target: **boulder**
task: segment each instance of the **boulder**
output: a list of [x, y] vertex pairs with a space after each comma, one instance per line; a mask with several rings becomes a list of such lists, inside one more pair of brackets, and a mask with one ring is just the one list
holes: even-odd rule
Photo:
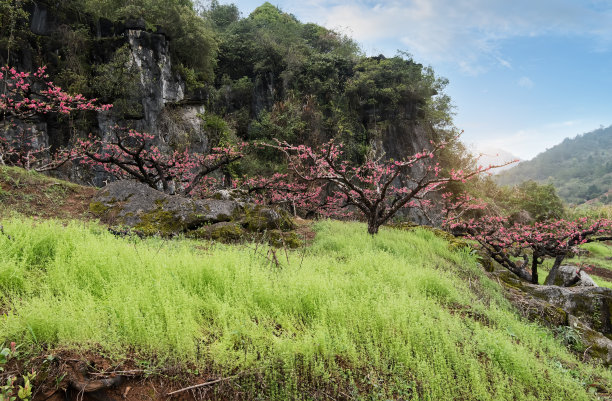
[[231, 220], [233, 216], [241, 214], [242, 208], [237, 202], [226, 200], [217, 200], [213, 199], [199, 200], [173, 195], [168, 195], [136, 181], [122, 180], [108, 184], [94, 196], [89, 209], [106, 223], [124, 225], [131, 227], [145, 234], [157, 234], [169, 236], [195, 229], [206, 224], [211, 224]]
[[506, 287], [521, 291], [524, 295], [562, 309], [569, 315], [575, 316], [589, 328], [599, 332], [612, 340], [612, 289], [602, 287], [586, 286], [562, 287], [554, 285], [533, 285], [520, 280], [507, 270], [494, 273], [504, 283]]
[[579, 275], [580, 279], [579, 281], [576, 285], [578, 286], [591, 287], [598, 287], [598, 286], [594, 281], [585, 271], [581, 270], [580, 271]]
[[202, 239], [213, 240], [227, 243], [228, 242], [235, 242], [245, 238], [246, 230], [241, 225], [231, 222], [220, 222], [210, 225], [205, 225], [197, 229], [187, 233], [187, 237], [197, 239]]
[[251, 204], [244, 207], [244, 216], [240, 223], [250, 231], [261, 231], [278, 229], [283, 230], [289, 230], [295, 228], [292, 220], [286, 211], [272, 209], [264, 206]]
[[545, 281], [545, 285], [552, 285], [564, 287], [576, 286], [591, 287], [596, 287], [598, 286], [588, 274], [582, 270], [574, 266], [564, 265], [550, 271]]
[[580, 278], [578, 274], [578, 269], [574, 266], [563, 265], [555, 269], [551, 269], [545, 281], [545, 285], [554, 285], [563, 287], [567, 287], [576, 283]]
[[556, 286], [540, 286], [527, 283], [519, 279], [507, 270], [498, 271], [492, 273], [506, 289], [506, 296], [526, 318], [537, 321], [546, 326], [553, 328], [561, 327], [565, 331], [569, 330], [579, 335], [579, 344], [575, 344], [574, 349], [584, 357], [588, 356], [598, 360], [607, 366], [612, 365], [612, 325], [610, 319], [612, 308], [612, 290], [600, 287], [577, 286], [568, 288]]
[[612, 365], [612, 340], [598, 332], [587, 327], [578, 319], [574, 316], [570, 315], [568, 317], [568, 326], [580, 334], [582, 345], [585, 349], [583, 355], [601, 361], [606, 366]]
[[171, 236], [187, 232], [189, 237], [233, 241], [243, 238], [246, 231], [261, 232], [272, 230], [289, 230], [294, 228], [294, 223], [287, 212], [253, 204], [240, 202], [231, 199], [195, 199], [174, 195], [169, 195], [136, 181], [120, 180], [109, 184], [98, 191], [90, 204], [90, 210], [107, 224], [128, 226], [141, 234]]

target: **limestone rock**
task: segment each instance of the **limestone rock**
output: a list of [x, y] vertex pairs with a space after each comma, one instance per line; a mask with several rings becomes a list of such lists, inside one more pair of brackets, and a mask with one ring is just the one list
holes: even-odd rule
[[95, 195], [90, 205], [90, 210], [104, 222], [114, 225], [125, 225], [145, 235], [155, 235], [170, 236], [189, 232], [188, 237], [233, 241], [243, 237], [246, 231], [259, 232], [274, 230], [289, 230], [294, 228], [294, 223], [287, 212], [253, 204], [238, 202], [231, 199], [195, 199], [174, 195], [169, 195], [136, 181], [123, 180], [109, 183]]
[[190, 238], [213, 240], [223, 242], [234, 242], [243, 239], [246, 233], [246, 230], [236, 223], [230, 222], [221, 222], [210, 225], [205, 225], [195, 230], [188, 232], [187, 236]]
[[608, 366], [612, 365], [612, 340], [598, 332], [587, 327], [578, 319], [574, 316], [570, 315], [568, 317], [568, 326], [580, 333], [580, 337], [585, 348], [584, 354], [601, 361], [604, 365]]
[[530, 297], [562, 309], [568, 314], [574, 316], [584, 323], [586, 327], [596, 331], [611, 339], [612, 339], [612, 323], [611, 319], [612, 311], [612, 289], [601, 287], [586, 286], [564, 287], [552, 285], [535, 285], [527, 283], [516, 278], [508, 271], [502, 271], [495, 274], [506, 287], [522, 292], [526, 297]]
[[599, 287], [588, 274], [574, 266], [565, 265], [551, 270], [545, 281], [545, 285], [554, 285], [564, 287], [576, 286], [589, 287]]
[[258, 205], [246, 205], [244, 209], [245, 215], [241, 223], [250, 231], [259, 231], [279, 229], [284, 230], [293, 229], [294, 225], [288, 213]]
[[235, 215], [241, 213], [241, 208], [239, 204], [233, 201], [213, 200], [215, 199], [196, 200], [175, 195], [168, 195], [136, 181], [122, 180], [111, 183], [102, 189], [94, 196], [90, 209], [104, 221], [108, 223], [126, 225], [147, 234], [173, 235], [195, 229], [206, 224], [212, 224], [224, 221], [228, 221]]
[[577, 286], [592, 287], [598, 287], [598, 286], [594, 281], [587, 273], [582, 270], [581, 269], [579, 276], [580, 276], [580, 280], [577, 284]]
[[556, 286], [540, 286], [527, 283], [517, 278], [507, 270], [493, 272], [499, 281], [506, 289], [508, 298], [524, 316], [552, 328], [560, 327], [573, 330], [580, 335], [581, 347], [580, 352], [600, 361], [607, 366], [612, 365], [612, 325], [610, 319], [612, 308], [612, 290], [607, 288], [578, 286], [568, 288]]
[[558, 286], [565, 287], [569, 286], [577, 282], [580, 278], [578, 274], [577, 268], [573, 266], [564, 265], [559, 267], [556, 269], [552, 269], [547, 277], [545, 281], [545, 285], [554, 285]]

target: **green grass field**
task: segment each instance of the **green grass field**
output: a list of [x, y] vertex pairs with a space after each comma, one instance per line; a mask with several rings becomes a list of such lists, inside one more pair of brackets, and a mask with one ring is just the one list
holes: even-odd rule
[[279, 255], [281, 267], [270, 263], [262, 246], [248, 245], [233, 246], [181, 240], [115, 238], [98, 225], [78, 222], [36, 221], [18, 216], [3, 221], [5, 235], [0, 236], [0, 343], [15, 341], [32, 355], [63, 349], [81, 351], [92, 350], [116, 361], [129, 358], [156, 366], [190, 366], [210, 372], [211, 376], [241, 374], [233, 383], [253, 399], [322, 399], [341, 392], [353, 399], [374, 400], [401, 399], [442, 400], [574, 400], [593, 399], [591, 384], [612, 391], [611, 371], [581, 363], [544, 328], [521, 320], [502, 296], [498, 285], [486, 278], [467, 249], [451, 250], [448, 243], [428, 230], [403, 231], [385, 228], [375, 237], [369, 236], [361, 223], [317, 222], [317, 237], [311, 247]]

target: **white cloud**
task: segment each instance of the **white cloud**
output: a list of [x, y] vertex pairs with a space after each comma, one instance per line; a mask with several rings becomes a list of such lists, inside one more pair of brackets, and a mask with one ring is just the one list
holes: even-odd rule
[[[608, 46], [612, 41], [612, 7], [609, 2], [596, 4], [570, 0], [406, 0], [382, 0], [375, 2], [364, 0], [302, 0], [287, 0], [287, 4], [281, 7], [290, 10], [304, 20], [313, 21], [335, 29], [349, 28], [351, 35], [368, 49], [375, 43], [388, 45], [392, 43], [402, 45], [419, 60], [429, 63], [449, 62], [456, 63], [466, 74], [478, 74], [493, 66], [512, 68], [511, 63], [499, 53], [500, 41], [514, 37], [549, 35], [588, 35], [596, 38], [594, 46]], [[396, 49], [382, 49], [391, 56]]]
[[534, 87], [534, 82], [529, 78], [525, 76], [523, 76], [518, 79], [517, 84], [521, 87], [525, 88], [530, 89]]

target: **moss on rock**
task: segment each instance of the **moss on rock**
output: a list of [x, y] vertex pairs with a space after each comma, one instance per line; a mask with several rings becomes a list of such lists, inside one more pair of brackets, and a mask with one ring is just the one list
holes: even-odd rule
[[95, 201], [90, 203], [89, 208], [90, 212], [99, 217], [100, 217], [106, 214], [112, 207], [113, 206], [108, 206], [101, 202]]
[[295, 225], [289, 214], [285, 211], [268, 208], [260, 205], [249, 205], [244, 207], [244, 213], [240, 218], [240, 222], [248, 231], [259, 232], [267, 230], [273, 230], [277, 229], [284, 230], [290, 230], [295, 228]]
[[158, 207], [153, 210], [139, 215], [139, 223], [134, 226], [135, 229], [146, 235], [152, 235], [171, 236], [184, 231], [185, 227], [181, 222], [172, 212], [164, 210], [163, 204], [156, 201]]
[[213, 240], [226, 243], [233, 243], [244, 239], [246, 232], [241, 226], [235, 223], [227, 222], [223, 222], [210, 225], [205, 225], [195, 230], [189, 231], [186, 235], [188, 238]]
[[284, 232], [280, 230], [273, 230], [268, 232], [268, 241], [272, 246], [279, 247], [298, 248], [303, 245], [303, 240], [294, 232]]

